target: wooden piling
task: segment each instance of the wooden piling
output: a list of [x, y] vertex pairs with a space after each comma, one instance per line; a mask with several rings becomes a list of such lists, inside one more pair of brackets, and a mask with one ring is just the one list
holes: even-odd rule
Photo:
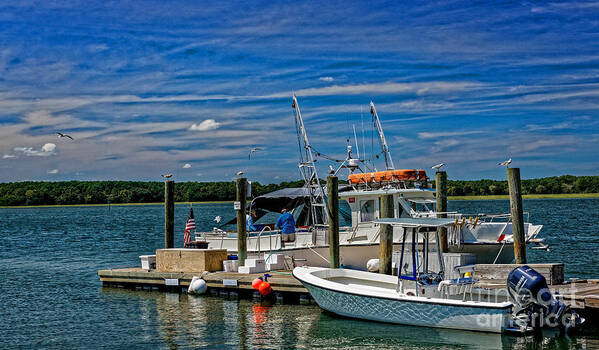
[[[442, 218], [447, 218], [447, 173], [444, 171], [438, 171], [435, 176], [436, 192], [436, 210], [441, 214], [437, 214], [437, 217]], [[440, 244], [442, 252], [448, 252], [448, 245], [447, 228], [442, 226], [439, 230]]]
[[339, 208], [338, 185], [338, 178], [335, 176], [327, 176], [327, 183], [328, 227], [330, 254], [330, 268], [339, 268], [340, 264], [339, 249]]
[[[379, 267], [379, 273], [391, 275], [392, 273], [392, 257], [393, 235], [393, 227], [388, 224], [381, 224], [380, 234]], [[394, 218], [394, 209], [393, 194], [386, 194], [381, 197], [381, 207], [380, 218]]]
[[247, 241], [246, 218], [246, 207], [247, 185], [247, 178], [237, 178], [236, 183], [236, 201], [241, 205], [237, 211], [237, 215], [238, 253], [239, 266], [244, 266], [247, 255]]
[[521, 188], [520, 173], [519, 168], [508, 168], [507, 171], [508, 185], [510, 201], [510, 211], [512, 223], [515, 264], [526, 264], [526, 247], [524, 225]]
[[165, 232], [164, 230], [165, 238], [165, 249], [174, 248], [174, 185], [174, 181], [170, 180], [166, 180], [165, 183], [164, 202], [165, 200]]

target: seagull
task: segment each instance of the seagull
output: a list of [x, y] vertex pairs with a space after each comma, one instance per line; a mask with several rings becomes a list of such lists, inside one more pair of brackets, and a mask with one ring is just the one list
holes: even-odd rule
[[329, 165], [329, 167], [328, 174], [330, 175], [334, 175], [335, 171], [335, 170], [332, 165]]
[[434, 169], [438, 171], [441, 170], [439, 169], [447, 164], [444, 163], [440, 163], [436, 165], [431, 167], [431, 169]]
[[498, 165], [503, 166], [509, 167], [509, 164], [511, 164], [512, 160], [511, 158], [503, 162], [499, 163], [498, 164]]
[[217, 224], [220, 223], [221, 219], [222, 219], [221, 216], [216, 216], [214, 219], [214, 220]]
[[235, 174], [238, 176], [241, 176], [245, 173], [243, 171], [239, 171]]
[[261, 150], [262, 150], [264, 149], [259, 147], [255, 147], [251, 149], [248, 155], [248, 159], [251, 159], [251, 155], [255, 152]]
[[170, 174], [164, 174], [160, 175], [164, 178], [168, 178], [167, 179], [172, 177], [173, 175], [169, 173]]
[[73, 140], [74, 140], [73, 137], [69, 136], [71, 135], [60, 133], [62, 132], [58, 132], [55, 134], [57, 134], [59, 138], [65, 138], [65, 137], [70, 139]]

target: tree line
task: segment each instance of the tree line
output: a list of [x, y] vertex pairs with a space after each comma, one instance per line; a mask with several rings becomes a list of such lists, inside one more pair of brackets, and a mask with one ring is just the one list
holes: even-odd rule
[[[523, 194], [557, 194], [580, 193], [599, 193], [599, 176], [580, 176], [565, 175], [557, 177], [549, 177], [534, 179], [526, 179], [521, 181], [522, 191]], [[447, 185], [447, 191], [449, 196], [488, 195], [504, 195], [508, 194], [508, 185], [506, 180], [502, 181], [482, 179], [484, 180], [465, 181], [459, 180], [448, 180]]]
[[[118, 181], [67, 181], [65, 182], [24, 182], [0, 183], [0, 206], [49, 205], [126, 203], [143, 203], [162, 202], [164, 198], [164, 182]], [[522, 194], [595, 193], [599, 193], [599, 176], [578, 176], [564, 175], [564, 176], [522, 180]], [[235, 182], [175, 182], [175, 200], [179, 202], [222, 201], [229, 201], [235, 199]], [[508, 194], [507, 181], [487, 180], [464, 181], [460, 180], [448, 180], [448, 195], [453, 196], [484, 195], [499, 195]], [[263, 185], [258, 182], [252, 182], [252, 195], [257, 196], [283, 188], [303, 186], [303, 180], [273, 184]]]
[[[148, 203], [164, 201], [164, 182], [118, 181], [66, 181], [64, 182], [24, 182], [0, 183], [0, 206], [47, 205], [92, 204], [121, 203]], [[234, 200], [236, 191], [235, 182], [175, 182], [175, 200], [179, 202], [222, 201]], [[252, 195], [257, 196], [283, 188], [290, 187], [300, 187], [304, 184], [302, 180], [277, 184], [262, 185], [257, 182], [252, 182]]]

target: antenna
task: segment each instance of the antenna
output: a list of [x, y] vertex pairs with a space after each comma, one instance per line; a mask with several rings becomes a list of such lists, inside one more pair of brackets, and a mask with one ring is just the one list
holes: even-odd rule
[[385, 160], [386, 170], [393, 170], [394, 166], [388, 146], [382, 128], [380, 121], [373, 102], [371, 100], [370, 105], [370, 111], [373, 116], [375, 125], [379, 134], [380, 144], [381, 142], [382, 151]]
[[358, 142], [356, 134], [355, 125], [352, 125], [353, 129], [354, 136], [356, 148], [356, 151], [358, 159], [360, 159], [360, 153], [359, 149]]

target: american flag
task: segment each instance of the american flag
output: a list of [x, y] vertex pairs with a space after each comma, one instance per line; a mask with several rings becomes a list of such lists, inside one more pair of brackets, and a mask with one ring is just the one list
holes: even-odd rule
[[191, 243], [191, 232], [195, 230], [195, 221], [194, 219], [193, 208], [190, 208], [190, 211], [188, 219], [186, 225], [184, 239], [184, 247], [187, 247], [188, 244]]

